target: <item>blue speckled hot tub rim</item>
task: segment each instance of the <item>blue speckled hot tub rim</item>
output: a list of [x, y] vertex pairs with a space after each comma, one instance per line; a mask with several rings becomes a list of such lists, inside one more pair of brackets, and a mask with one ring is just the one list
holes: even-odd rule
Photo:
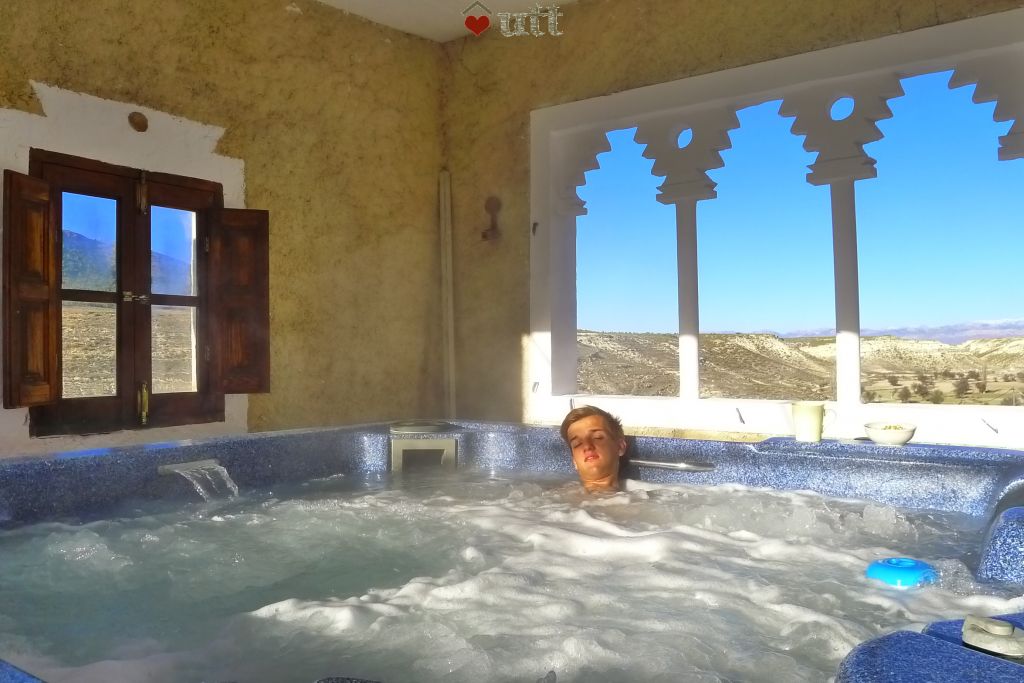
[[[991, 522], [977, 574], [980, 580], [1009, 582], [1024, 587], [1024, 451], [920, 444], [892, 448], [858, 440], [801, 443], [789, 438], [772, 438], [756, 443], [727, 442], [639, 436], [631, 437], [625, 476], [654, 482], [714, 485], [732, 483], [764, 488], [812, 491], [826, 496], [872, 500], [892, 506], [960, 512]], [[0, 461], [0, 523], [13, 526], [46, 520], [100, 515], [129, 499], [167, 497], [169, 478], [157, 475], [157, 466], [213, 458], [222, 463], [242, 490], [348, 473], [385, 474], [390, 470], [391, 423], [374, 423], [339, 427], [305, 429], [5, 458]], [[1024, 680], [1022, 666], [960, 646], [958, 621], [931, 624], [921, 633], [897, 632], [860, 644], [847, 655], [838, 669], [836, 683], [865, 683], [869, 681], [952, 681], [982, 676], [994, 683]], [[572, 476], [571, 461], [555, 427], [451, 420], [451, 429], [438, 433], [395, 435], [403, 439], [453, 439], [457, 444], [459, 466], [494, 472], [513, 471]], [[713, 471], [682, 472], [635, 464], [630, 461], [689, 462], [714, 463]], [[0, 660], [0, 683], [31, 683], [40, 680]], [[1006, 617], [1024, 628], [1024, 612]]]

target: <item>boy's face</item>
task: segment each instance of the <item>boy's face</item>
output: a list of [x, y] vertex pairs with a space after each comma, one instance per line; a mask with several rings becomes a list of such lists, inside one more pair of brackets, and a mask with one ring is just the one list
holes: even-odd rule
[[613, 438], [604, 418], [599, 415], [585, 417], [571, 424], [567, 430], [567, 434], [574, 464], [584, 485], [610, 477], [613, 484], [617, 482], [619, 460], [626, 451], [626, 440]]

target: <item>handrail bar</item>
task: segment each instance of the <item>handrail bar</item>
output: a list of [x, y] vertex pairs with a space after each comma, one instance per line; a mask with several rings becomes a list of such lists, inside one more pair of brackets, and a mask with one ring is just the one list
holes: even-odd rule
[[711, 463], [686, 461], [674, 462], [643, 460], [635, 459], [630, 459], [629, 462], [636, 466], [682, 471], [701, 472], [710, 471], [715, 469], [715, 465]]

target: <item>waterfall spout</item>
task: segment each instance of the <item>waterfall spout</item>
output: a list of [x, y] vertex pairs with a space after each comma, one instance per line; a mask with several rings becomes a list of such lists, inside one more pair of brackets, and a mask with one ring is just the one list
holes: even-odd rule
[[222, 492], [229, 492], [231, 497], [236, 497], [240, 494], [237, 485], [232, 479], [228, 471], [215, 460], [210, 459], [190, 462], [162, 465], [158, 467], [158, 475], [180, 475], [189, 482], [204, 501], [210, 501], [216, 495]]

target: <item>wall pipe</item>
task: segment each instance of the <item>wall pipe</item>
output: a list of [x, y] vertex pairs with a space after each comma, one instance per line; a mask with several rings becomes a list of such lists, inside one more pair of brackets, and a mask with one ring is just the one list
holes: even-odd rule
[[442, 357], [443, 386], [445, 418], [456, 418], [456, 384], [453, 270], [452, 212], [451, 201], [451, 173], [447, 170], [442, 170], [439, 174], [439, 221], [441, 280]]

